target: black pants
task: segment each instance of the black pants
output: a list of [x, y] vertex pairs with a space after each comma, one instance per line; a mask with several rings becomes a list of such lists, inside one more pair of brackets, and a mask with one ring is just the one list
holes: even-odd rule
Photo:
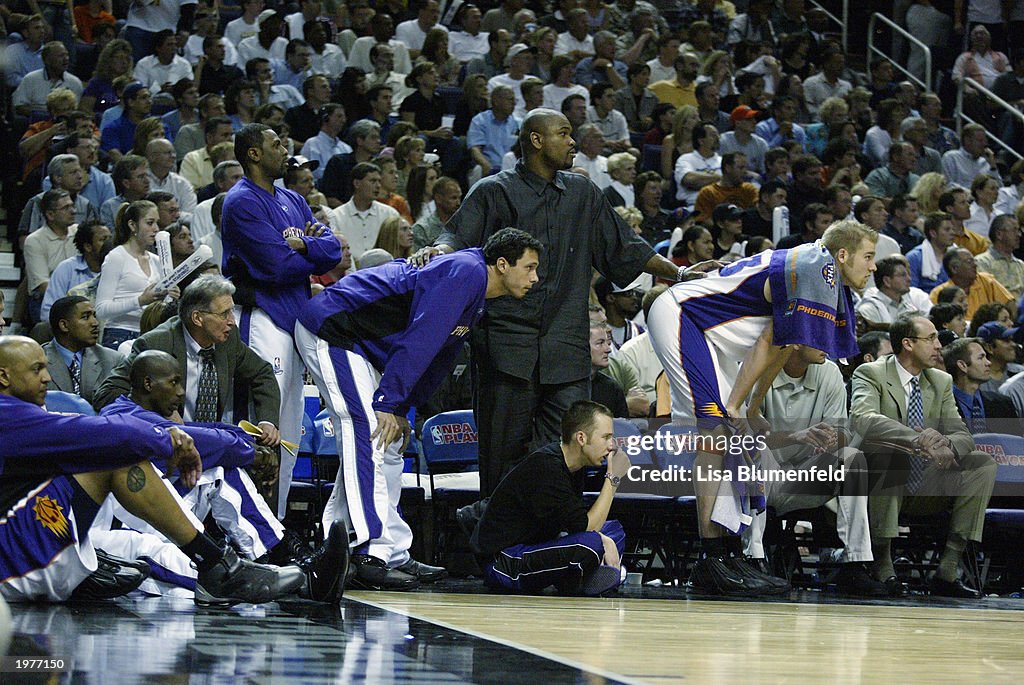
[[553, 384], [541, 384], [536, 369], [531, 380], [521, 379], [494, 369], [474, 348], [475, 375], [474, 412], [478, 430], [481, 491], [481, 498], [489, 497], [505, 474], [535, 448], [559, 439], [562, 414], [576, 401], [590, 399], [590, 376], [569, 383]]

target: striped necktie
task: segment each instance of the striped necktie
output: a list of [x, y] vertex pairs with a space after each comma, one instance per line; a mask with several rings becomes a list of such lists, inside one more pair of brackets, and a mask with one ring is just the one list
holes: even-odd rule
[[71, 364], [69, 367], [69, 371], [72, 383], [73, 391], [76, 395], [81, 395], [81, 367], [76, 356], [74, 356]]
[[[920, 377], [913, 377], [911, 381], [911, 392], [908, 399], [908, 424], [911, 428], [920, 429], [924, 428], [923, 402], [920, 387]], [[910, 456], [910, 470], [906, 484], [906, 490], [908, 494], [913, 494], [917, 491], [921, 484], [925, 467], [925, 460], [920, 456], [915, 454]]]

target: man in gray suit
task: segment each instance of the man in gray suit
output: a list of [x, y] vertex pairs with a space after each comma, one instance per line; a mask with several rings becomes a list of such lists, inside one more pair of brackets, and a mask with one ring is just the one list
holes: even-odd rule
[[239, 422], [250, 397], [253, 405], [251, 420], [264, 431], [257, 444], [277, 448], [280, 444], [279, 424], [280, 395], [273, 368], [241, 341], [233, 316], [235, 286], [220, 276], [207, 275], [197, 279], [184, 290], [179, 302], [179, 314], [135, 340], [130, 356], [115, 367], [97, 391], [92, 405], [98, 410], [129, 391], [131, 362], [144, 350], [160, 350], [171, 354], [178, 362], [186, 386], [181, 418], [186, 422]]
[[[974, 440], [958, 413], [950, 375], [942, 370], [941, 346], [934, 325], [923, 315], [905, 314], [894, 319], [889, 332], [894, 354], [858, 367], [853, 376], [851, 417], [864, 442], [861, 446], [875, 469], [891, 454], [890, 466], [896, 465], [869, 500], [869, 510], [875, 577], [886, 584], [891, 596], [903, 596], [907, 590], [895, 575], [890, 552], [891, 539], [897, 537], [899, 513], [920, 514], [951, 510], [949, 532], [936, 574], [930, 582], [932, 594], [975, 599], [981, 594], [959, 579], [959, 562], [968, 541], [981, 542], [986, 509], [995, 482], [996, 464], [990, 456], [975, 449]], [[891, 481], [898, 470], [906, 477]]]
[[49, 390], [57, 390], [76, 394], [92, 404], [97, 387], [125, 357], [118, 352], [99, 345], [99, 326], [94, 307], [90, 300], [81, 296], [65, 296], [54, 302], [49, 313], [49, 320], [54, 338], [43, 346], [50, 373]]

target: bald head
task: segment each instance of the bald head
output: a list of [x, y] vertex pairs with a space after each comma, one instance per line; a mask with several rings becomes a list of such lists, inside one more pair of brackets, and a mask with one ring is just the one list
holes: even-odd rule
[[34, 348], [41, 349], [40, 345], [35, 341], [29, 337], [17, 335], [4, 335], [0, 337], [0, 367], [6, 367], [19, 361], [25, 359]]
[[22, 336], [9, 335], [0, 337], [0, 393], [40, 406], [44, 406], [47, 384], [50, 380], [45, 354], [39, 344], [30, 338]]
[[133, 393], [140, 392], [147, 393], [146, 380], [156, 381], [164, 379], [179, 372], [177, 360], [168, 353], [158, 350], [148, 350], [139, 354], [132, 363], [130, 375], [130, 381]]

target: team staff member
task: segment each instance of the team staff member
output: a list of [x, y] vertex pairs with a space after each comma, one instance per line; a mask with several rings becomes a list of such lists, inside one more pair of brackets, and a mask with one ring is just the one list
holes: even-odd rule
[[[514, 467], [498, 486], [472, 536], [474, 549], [485, 557], [485, 579], [488, 584], [514, 591], [537, 592], [553, 584], [565, 594], [597, 595], [618, 586], [621, 581], [620, 568], [625, 539], [623, 529], [617, 521], [608, 521], [608, 513], [618, 485], [631, 466], [627, 455], [616, 448], [612, 414], [605, 406], [591, 401], [579, 401], [572, 405], [561, 420], [561, 440], [541, 448]], [[582, 479], [576, 477], [584, 467], [599, 467], [607, 457], [607, 470], [600, 494], [588, 510], [583, 498]]]
[[324, 512], [324, 528], [347, 516], [355, 535], [358, 554], [353, 557], [357, 583], [374, 588], [405, 589], [443, 576], [444, 570], [419, 563], [408, 556], [413, 534], [396, 510], [401, 491], [402, 449], [409, 435], [408, 410], [428, 400], [452, 368], [470, 330], [484, 315], [485, 301], [498, 298], [523, 299], [538, 280], [537, 267], [542, 246], [527, 233], [511, 228], [496, 232], [482, 249], [471, 249], [441, 258], [420, 269], [400, 260], [346, 276], [309, 302], [299, 314], [295, 332], [297, 345], [331, 411], [342, 462], [333, 491]]
[[572, 126], [563, 114], [540, 107], [531, 111], [522, 122], [519, 141], [524, 156], [513, 170], [501, 172], [475, 184], [434, 245], [418, 252], [413, 261], [419, 264], [434, 255], [484, 244], [491, 235], [509, 225], [526, 231], [545, 245], [538, 270], [539, 284], [521, 303], [507, 298], [493, 303], [472, 337], [477, 384], [474, 410], [479, 431], [481, 492], [486, 498], [494, 489], [504, 473], [534, 447], [558, 438], [561, 417], [575, 401], [589, 398], [590, 355], [587, 302], [593, 268], [617, 284], [629, 284], [643, 271], [671, 280], [689, 277], [689, 270], [678, 267], [659, 255], [614, 212], [598, 188], [583, 176], [569, 173], [576, 151]]
[[65, 416], [46, 412], [43, 407], [49, 375], [44, 351], [33, 339], [17, 336], [2, 336], [0, 342], [0, 442], [4, 447], [0, 489], [0, 592], [6, 599], [63, 601], [96, 567], [96, 556], [86, 533], [104, 500], [111, 492], [127, 510], [156, 527], [198, 566], [197, 603], [267, 602], [288, 594], [303, 584], [303, 573], [297, 568], [277, 568], [240, 560], [230, 547], [223, 549], [188, 521], [149, 460], [166, 460], [169, 472], [179, 471], [182, 484], [193, 487], [203, 466], [190, 436], [176, 428], [164, 429], [130, 417]]
[[[274, 181], [284, 176], [289, 155], [279, 136], [270, 127], [260, 124], [248, 124], [235, 135], [235, 156], [242, 165], [245, 175], [226, 195], [222, 215], [223, 273], [236, 285], [237, 316], [242, 340], [272, 366], [281, 392], [280, 435], [282, 440], [299, 443], [303, 408], [303, 367], [292, 340], [296, 314], [311, 296], [310, 276], [329, 272], [341, 259], [341, 245], [329, 228], [315, 221], [306, 201], [296, 192], [274, 186]], [[277, 515], [284, 517], [295, 457], [285, 452], [282, 456]]]

